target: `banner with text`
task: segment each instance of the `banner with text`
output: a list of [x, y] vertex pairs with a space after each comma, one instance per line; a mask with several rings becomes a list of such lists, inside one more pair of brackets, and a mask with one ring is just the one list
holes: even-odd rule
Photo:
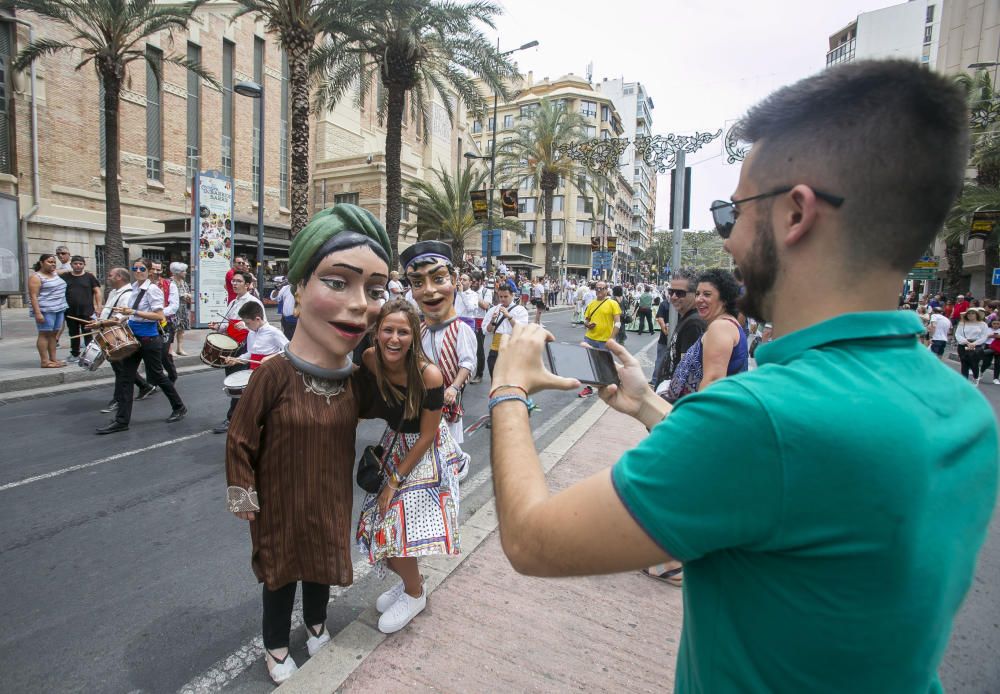
[[234, 241], [234, 200], [232, 179], [217, 171], [206, 171], [196, 174], [193, 188], [195, 192], [193, 201], [192, 278], [196, 327], [206, 327], [209, 322], [217, 321], [228, 305], [228, 299], [225, 281], [226, 275], [232, 265]]

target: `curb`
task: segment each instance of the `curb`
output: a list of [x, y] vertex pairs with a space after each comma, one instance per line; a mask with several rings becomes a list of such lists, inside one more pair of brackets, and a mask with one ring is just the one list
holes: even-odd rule
[[[306, 662], [291, 679], [278, 687], [288, 694], [314, 694], [337, 691], [354, 671], [388, 636], [378, 631], [377, 624], [380, 615], [372, 605], [332, 638], [329, 644]], [[481, 543], [496, 531], [498, 522], [494, 498], [484, 504], [461, 527], [463, 551], [459, 558], [443, 558], [434, 563], [432, 557], [420, 567], [425, 579], [425, 589], [428, 596], [477, 549]], [[552, 469], [609, 407], [599, 399], [538, 455], [546, 476]]]

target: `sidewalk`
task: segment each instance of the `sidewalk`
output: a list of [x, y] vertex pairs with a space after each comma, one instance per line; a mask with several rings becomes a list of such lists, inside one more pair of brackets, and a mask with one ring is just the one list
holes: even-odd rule
[[[3, 307], [3, 336], [0, 342], [0, 399], [8, 402], [47, 395], [56, 388], [61, 392], [74, 388], [88, 388], [100, 382], [112, 383], [115, 375], [107, 361], [92, 373], [72, 363], [65, 367], [56, 369], [43, 369], [39, 367], [39, 359], [36, 347], [37, 332], [34, 320], [27, 316], [27, 309], [10, 309]], [[178, 368], [186, 367], [211, 368], [202, 364], [199, 357], [208, 329], [185, 331], [183, 348], [189, 356], [174, 356], [175, 364]], [[59, 358], [65, 360], [69, 355], [69, 331], [64, 331], [61, 337], [57, 354]]]
[[[501, 550], [494, 505], [491, 501], [462, 526], [463, 556], [454, 559], [420, 560], [429, 595], [427, 608], [402, 631], [387, 637], [376, 630], [378, 614], [371, 606], [283, 686], [287, 693], [399, 691], [490, 692], [533, 691], [610, 691], [655, 692], [671, 691], [682, 620], [682, 590], [657, 583], [636, 572], [607, 576], [565, 579], [537, 579], [516, 574]], [[640, 424], [597, 401], [540, 455], [553, 493], [610, 465], [647, 433]]]

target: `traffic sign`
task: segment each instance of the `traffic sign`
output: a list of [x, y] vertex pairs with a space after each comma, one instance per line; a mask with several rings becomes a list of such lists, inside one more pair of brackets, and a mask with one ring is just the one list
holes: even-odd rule
[[931, 269], [922, 269], [914, 268], [907, 275], [907, 279], [914, 280], [932, 280], [937, 278], [937, 270]]
[[992, 285], [1000, 285], [1000, 268], [994, 268], [992, 276]]

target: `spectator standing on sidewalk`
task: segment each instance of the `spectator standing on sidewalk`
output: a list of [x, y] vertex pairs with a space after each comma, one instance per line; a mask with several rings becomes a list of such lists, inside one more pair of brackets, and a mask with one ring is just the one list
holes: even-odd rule
[[403, 579], [379, 596], [375, 606], [381, 614], [377, 626], [384, 634], [399, 631], [426, 607], [426, 597], [417, 557], [459, 554], [459, 484], [455, 471], [464, 458], [442, 416], [444, 389], [442, 372], [424, 355], [420, 338], [420, 320], [416, 311], [406, 300], [393, 300], [384, 305], [375, 324], [373, 346], [366, 350], [354, 382], [372, 395], [373, 405], [363, 416], [385, 420], [387, 426], [380, 439], [386, 471], [385, 483], [378, 493], [365, 496], [358, 519], [356, 542], [381, 579], [388, 569]]
[[[572, 389], [577, 382], [546, 373], [541, 357], [547, 333], [536, 326], [518, 326], [501, 352], [494, 375], [505, 387], [491, 399], [493, 475], [501, 543], [515, 570], [544, 577], [621, 572], [673, 559], [685, 562], [684, 621], [675, 682], [676, 692], [808, 691], [900, 693], [942, 691], [937, 672], [957, 612], [970, 586], [996, 501], [998, 444], [996, 420], [987, 399], [930, 355], [916, 339], [923, 327], [913, 313], [895, 310], [904, 275], [936, 236], [962, 186], [968, 151], [968, 120], [964, 93], [946, 78], [907, 61], [860, 61], [834, 67], [775, 93], [741, 119], [732, 135], [752, 144], [731, 201], [713, 204], [715, 224], [745, 279], [744, 312], [773, 322], [776, 340], [757, 349], [758, 369], [722, 381], [671, 406], [651, 394], [637, 360], [617, 344], [608, 344], [622, 362], [621, 384], [601, 391], [610, 405], [642, 421], [652, 433], [611, 468], [550, 496], [534, 445], [522, 390]], [[935, 142], [933, 150], [913, 147], [913, 142]], [[849, 435], [833, 423], [850, 422]]]
[[699, 275], [694, 307], [707, 326], [705, 333], [685, 354], [676, 369], [667, 388], [662, 394], [672, 404], [687, 394], [703, 390], [716, 380], [747, 371], [749, 358], [746, 332], [737, 319], [739, 311], [737, 304], [740, 294], [740, 287], [732, 273], [721, 269], [713, 269]]
[[943, 315], [943, 306], [937, 306], [932, 309], [931, 315], [928, 320], [928, 330], [930, 334], [930, 350], [943, 361], [949, 335], [952, 327], [950, 320]]
[[68, 306], [66, 298], [66, 283], [56, 270], [57, 263], [55, 255], [46, 253], [41, 255], [33, 267], [34, 272], [27, 281], [30, 305], [30, 315], [34, 318], [38, 334], [36, 346], [39, 355], [41, 368], [58, 368], [66, 366], [66, 362], [57, 359], [57, 337], [63, 326], [65, 313]]
[[534, 322], [541, 325], [542, 314], [546, 309], [546, 297], [547, 291], [543, 283], [542, 278], [535, 278], [533, 285], [531, 287], [532, 297], [531, 302], [536, 308]]
[[980, 366], [984, 353], [984, 346], [989, 336], [989, 329], [984, 320], [985, 310], [976, 308], [969, 308], [961, 314], [960, 321], [955, 331], [955, 335], [962, 376], [978, 385], [980, 380]]
[[172, 280], [177, 288], [179, 305], [175, 318], [175, 330], [176, 354], [186, 357], [188, 353], [183, 350], [183, 336], [190, 328], [191, 315], [193, 308], [193, 297], [192, 290], [186, 275], [188, 268], [187, 264], [179, 262], [172, 262], [169, 267]]
[[[666, 291], [669, 302], [661, 302], [657, 315], [657, 322], [661, 330], [654, 369], [654, 377], [649, 384], [655, 389], [661, 382], [670, 380], [677, 366], [690, 348], [699, 341], [708, 326], [695, 309], [695, 289], [697, 285], [697, 276], [693, 271], [682, 268], [673, 273], [671, 288]], [[672, 304], [679, 318], [676, 329], [668, 334], [669, 308]]]
[[[595, 283], [595, 290], [596, 298], [587, 305], [584, 312], [584, 325], [587, 329], [584, 340], [586, 344], [595, 349], [606, 350], [606, 343], [621, 330], [621, 309], [617, 302], [609, 296], [608, 284], [602, 280]], [[594, 391], [592, 387], [587, 385], [578, 393], [578, 397], [584, 398], [592, 395]]]
[[958, 324], [961, 319], [963, 314], [967, 311], [970, 306], [970, 302], [967, 300], [965, 295], [960, 294], [956, 298], [956, 300], [952, 308], [951, 318], [953, 326], [957, 328]]
[[85, 269], [85, 259], [78, 255], [71, 258], [71, 271], [60, 276], [66, 284], [66, 301], [68, 306], [65, 313], [68, 332], [70, 336], [70, 359], [75, 362], [79, 360], [81, 352], [94, 339], [85, 326], [85, 321], [91, 321], [102, 309], [102, 292], [100, 283], [94, 275]]
[[277, 307], [280, 318], [281, 328], [284, 334], [290, 341], [293, 337], [298, 318], [295, 314], [295, 308], [296, 300], [291, 286], [287, 281], [277, 289], [272, 291], [271, 298], [277, 302]]

